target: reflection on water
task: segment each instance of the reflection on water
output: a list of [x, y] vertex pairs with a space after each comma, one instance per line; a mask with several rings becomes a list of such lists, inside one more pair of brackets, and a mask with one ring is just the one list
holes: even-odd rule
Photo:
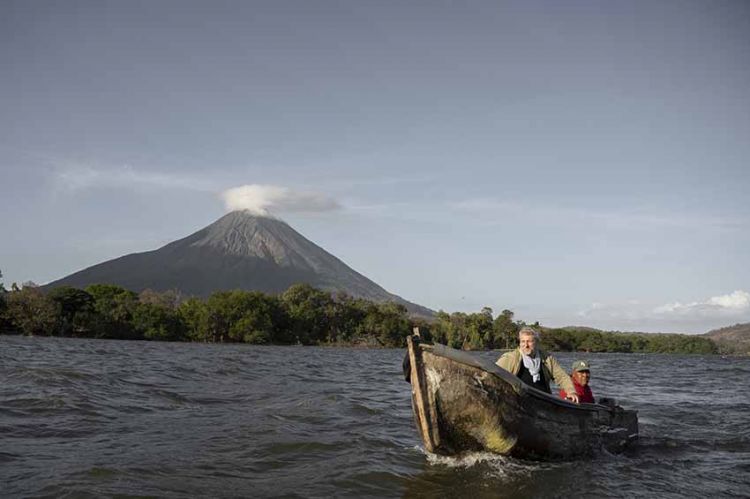
[[[409, 387], [400, 376], [403, 351], [300, 347], [268, 347], [136, 342], [0, 336], [0, 480], [2, 496], [94, 496], [127, 495], [173, 497], [218, 496], [457, 496], [487, 497], [586, 496], [661, 496], [745, 495], [750, 488], [750, 430], [748, 426], [750, 359], [627, 354], [590, 354], [594, 394], [615, 397], [625, 407], [639, 409], [641, 441], [624, 455], [603, 454], [592, 460], [550, 463], [528, 462], [485, 453], [474, 453], [452, 458], [425, 454], [413, 425]], [[570, 365], [575, 354], [558, 354], [561, 364]], [[498, 354], [486, 351], [480, 355], [492, 360]]]

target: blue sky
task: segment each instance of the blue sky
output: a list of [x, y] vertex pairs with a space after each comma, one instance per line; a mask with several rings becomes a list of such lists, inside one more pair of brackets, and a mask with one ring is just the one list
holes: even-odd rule
[[0, 0], [0, 239], [0, 266], [6, 282], [46, 282], [122, 254], [153, 249], [213, 222], [226, 211], [225, 191], [254, 184], [253, 195], [296, 229], [390, 291], [431, 308], [451, 311], [514, 310], [518, 318], [551, 326], [578, 324], [620, 330], [694, 332], [750, 320], [750, 3], [741, 1], [553, 2], [356, 1], [180, 2], [97, 1], [33, 2]]

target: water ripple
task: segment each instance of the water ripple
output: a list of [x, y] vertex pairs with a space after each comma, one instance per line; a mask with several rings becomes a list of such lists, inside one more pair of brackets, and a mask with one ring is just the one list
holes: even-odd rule
[[[473, 453], [450, 458], [424, 453], [414, 427], [409, 386], [402, 380], [400, 367], [403, 351], [300, 347], [263, 347], [0, 336], [0, 483], [4, 484], [3, 495], [31, 497], [180, 497], [295, 496], [422, 497], [565, 497], [579, 494], [584, 483], [587, 495], [604, 497], [741, 495], [750, 489], [750, 429], [747, 424], [750, 396], [745, 388], [750, 370], [748, 359], [602, 354], [586, 355], [593, 366], [592, 385], [597, 396], [615, 396], [622, 404], [639, 409], [641, 444], [622, 455], [602, 454], [595, 459], [558, 463], [529, 462], [485, 453]], [[577, 355], [559, 354], [560, 363], [568, 366]], [[499, 353], [486, 352], [479, 355], [493, 361]], [[717, 376], [723, 380], [719, 391], [714, 384]]]

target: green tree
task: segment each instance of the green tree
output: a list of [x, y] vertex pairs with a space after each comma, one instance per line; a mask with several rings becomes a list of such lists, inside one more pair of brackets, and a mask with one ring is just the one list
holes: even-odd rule
[[151, 303], [138, 303], [133, 311], [132, 318], [132, 324], [136, 331], [146, 339], [164, 341], [178, 341], [187, 339], [187, 328], [183, 322], [179, 313], [172, 308], [161, 304]]
[[517, 336], [519, 328], [518, 324], [513, 321], [514, 314], [511, 310], [505, 309], [495, 319], [493, 326], [494, 339], [493, 344], [494, 348], [502, 348], [509, 349], [517, 346]]
[[223, 342], [229, 340], [229, 329], [231, 323], [239, 319], [240, 313], [232, 309], [233, 305], [230, 295], [232, 291], [215, 292], [210, 296], [206, 302], [206, 315], [202, 327], [201, 336], [210, 342]]
[[365, 300], [357, 299], [343, 293], [336, 296], [330, 305], [326, 315], [329, 321], [329, 327], [327, 327], [327, 336], [325, 340], [328, 343], [347, 342], [352, 340], [356, 332], [361, 330], [361, 326], [367, 314], [367, 308], [368, 304]]
[[59, 330], [59, 334], [66, 336], [88, 336], [97, 325], [97, 321], [94, 297], [86, 291], [69, 286], [63, 286], [51, 290], [47, 295], [49, 299], [58, 304], [61, 312], [61, 322]]
[[467, 345], [467, 328], [468, 314], [461, 312], [454, 312], [449, 316], [448, 333], [448, 344], [454, 348], [464, 349]]
[[59, 304], [51, 300], [37, 288], [27, 287], [10, 293], [6, 296], [7, 302], [7, 315], [12, 327], [27, 335], [41, 335], [50, 336], [58, 333], [61, 321], [61, 312]]
[[370, 302], [366, 308], [364, 318], [357, 331], [360, 336], [373, 338], [380, 345], [388, 347], [401, 347], [405, 345], [406, 338], [410, 333], [410, 325], [406, 309], [403, 305], [393, 302], [389, 302], [378, 304]]
[[330, 294], [316, 289], [307, 284], [294, 284], [281, 295], [281, 303], [289, 319], [288, 330], [284, 332], [285, 339], [304, 344], [312, 344], [329, 339], [329, 313], [332, 308], [333, 300]]
[[541, 348], [547, 351], [570, 351], [575, 350], [575, 346], [577, 343], [575, 339], [575, 333], [563, 328], [559, 329], [543, 328], [541, 336]]
[[606, 351], [606, 347], [604, 338], [601, 332], [597, 331], [586, 331], [583, 340], [579, 344], [579, 349], [588, 352], [602, 352]]
[[467, 331], [467, 348], [474, 350], [493, 348], [494, 344], [493, 324], [492, 309], [488, 307], [484, 307], [479, 313], [471, 314], [467, 317], [466, 325]]
[[95, 337], [118, 339], [143, 339], [142, 335], [134, 326], [132, 321], [134, 311], [138, 304], [137, 294], [120, 286], [108, 284], [95, 284], [84, 288], [94, 299], [94, 309], [96, 313], [96, 323], [93, 327]]
[[[0, 280], [0, 333], [2, 333], [10, 328], [10, 324], [9, 320], [7, 316], [7, 305], [6, 298], [7, 292], [3, 284]], [[0, 279], [2, 278], [2, 271], [0, 271]]]
[[157, 305], [172, 309], [176, 309], [180, 300], [180, 293], [176, 290], [169, 290], [162, 292], [155, 291], [150, 289], [145, 289], [138, 294], [138, 302]]
[[206, 342], [210, 341], [208, 330], [208, 308], [205, 302], [196, 298], [189, 298], [181, 303], [178, 307], [177, 312], [183, 324], [185, 325], [187, 338], [192, 341], [197, 341]]
[[435, 320], [432, 322], [430, 330], [432, 341], [450, 346], [449, 337], [450, 314], [442, 310], [439, 310], [436, 315]]
[[275, 325], [280, 315], [278, 298], [258, 292], [235, 290], [218, 292], [211, 295], [201, 309], [195, 302], [188, 301], [181, 308], [181, 312], [194, 336], [204, 341], [217, 342], [231, 341], [235, 342], [264, 343], [274, 342], [276, 336]]
[[228, 335], [231, 340], [257, 344], [264, 344], [272, 342], [275, 338], [274, 318], [278, 316], [278, 302], [275, 298], [259, 292], [236, 292], [232, 295], [233, 303], [233, 309], [236, 313], [230, 323]]
[[378, 305], [378, 313], [380, 317], [380, 323], [377, 335], [379, 339], [385, 346], [394, 347], [403, 347], [406, 343], [406, 337], [411, 333], [407, 310], [404, 305], [393, 302], [387, 302]]
[[0, 334], [10, 329], [10, 322], [8, 318], [7, 312], [7, 308], [6, 293], [0, 291]]

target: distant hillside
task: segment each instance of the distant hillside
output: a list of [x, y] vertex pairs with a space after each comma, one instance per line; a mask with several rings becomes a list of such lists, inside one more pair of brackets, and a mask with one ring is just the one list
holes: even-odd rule
[[549, 328], [541, 327], [542, 335], [542, 344], [544, 348], [555, 351], [615, 352], [631, 353], [668, 353], [691, 354], [714, 354], [718, 353], [717, 343], [711, 339], [701, 335], [691, 334], [655, 333], [612, 331], [606, 331], [595, 328], [583, 326], [568, 326], [561, 328]]
[[750, 323], [738, 324], [732, 326], [716, 329], [708, 332], [703, 335], [708, 337], [717, 343], [721, 353], [743, 355], [750, 355]]
[[435, 313], [428, 308], [415, 304], [387, 291], [300, 234], [283, 221], [268, 217], [256, 216], [246, 211], [235, 211], [193, 234], [156, 250], [127, 255], [95, 265], [48, 284], [47, 289], [67, 285], [80, 288], [97, 283], [116, 284], [137, 292], [147, 289], [158, 291], [177, 290], [187, 295], [205, 297], [217, 291], [237, 289], [279, 293], [296, 283], [306, 283], [326, 291], [347, 293], [352, 296], [377, 302], [394, 301], [403, 305], [414, 315], [432, 317]]
[[[599, 329], [587, 326], [566, 326], [564, 327], [558, 329], [560, 329], [575, 332], [601, 332], [599, 333], [606, 332], [606, 331]], [[547, 328], [545, 329], [549, 329], [551, 328]]]

